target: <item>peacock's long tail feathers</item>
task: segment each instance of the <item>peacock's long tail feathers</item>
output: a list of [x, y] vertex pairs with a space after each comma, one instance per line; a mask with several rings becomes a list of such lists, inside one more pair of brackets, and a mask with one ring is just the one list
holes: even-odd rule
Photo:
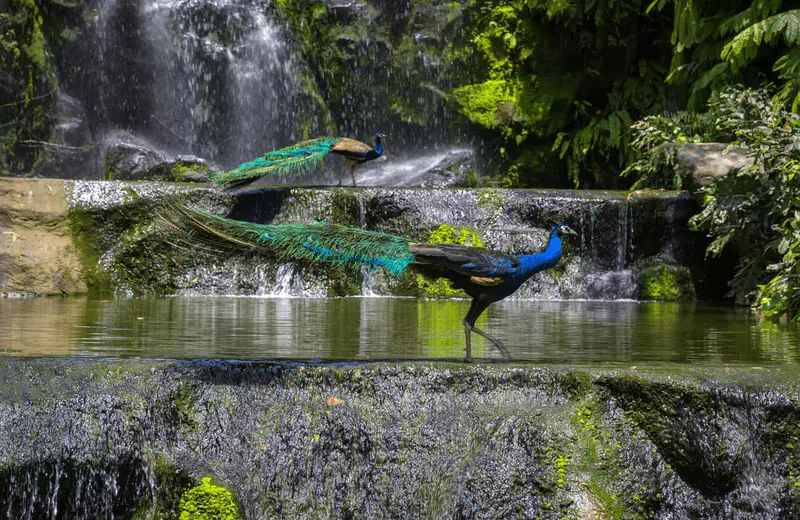
[[262, 157], [240, 165], [236, 168], [228, 171], [213, 175], [212, 180], [219, 184], [239, 184], [254, 180], [267, 174], [282, 175], [297, 173], [317, 166], [331, 150], [331, 148], [343, 139], [332, 137], [324, 137], [301, 142], [279, 150], [268, 152]]
[[312, 263], [323, 263], [347, 270], [355, 270], [363, 266], [383, 269], [392, 275], [399, 276], [415, 258], [406, 239], [391, 235], [325, 223], [278, 225], [264, 225], [228, 219], [204, 211], [178, 205], [177, 210], [182, 216], [182, 224], [188, 223], [204, 236], [191, 238], [213, 245], [233, 247], [265, 252], [281, 261]]

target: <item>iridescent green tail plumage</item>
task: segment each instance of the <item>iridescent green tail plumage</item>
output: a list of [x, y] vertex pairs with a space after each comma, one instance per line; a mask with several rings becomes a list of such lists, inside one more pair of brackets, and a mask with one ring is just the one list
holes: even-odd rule
[[324, 223], [305, 225], [296, 224], [286, 225], [263, 225], [223, 218], [204, 211], [178, 206], [176, 210], [181, 218], [181, 224], [190, 224], [197, 232], [202, 233], [201, 242], [265, 252], [281, 261], [290, 261], [310, 263], [326, 263], [339, 268], [355, 270], [362, 266], [381, 268], [394, 275], [400, 275], [414, 259], [406, 239], [396, 236]]
[[267, 153], [263, 156], [250, 162], [242, 164], [232, 170], [213, 175], [212, 180], [219, 184], [238, 184], [253, 180], [268, 174], [283, 175], [298, 173], [317, 166], [330, 151], [332, 147], [343, 139], [334, 137], [324, 137], [298, 143], [289, 147]]

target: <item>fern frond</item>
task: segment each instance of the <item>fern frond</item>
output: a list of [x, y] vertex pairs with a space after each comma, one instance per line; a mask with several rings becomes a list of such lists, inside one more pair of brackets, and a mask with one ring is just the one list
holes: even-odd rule
[[782, 0], [754, 0], [750, 6], [737, 14], [729, 18], [723, 23], [719, 25], [719, 35], [725, 36], [731, 33], [737, 33], [756, 22], [756, 20], [762, 20], [775, 14], [780, 8], [782, 4]]
[[174, 208], [173, 217], [167, 217], [172, 225], [192, 229], [194, 234], [183, 240], [215, 245], [222, 249], [231, 248], [243, 251], [257, 251], [281, 261], [324, 264], [351, 271], [358, 270], [361, 266], [380, 268], [393, 275], [399, 276], [415, 258], [411, 252], [406, 239], [391, 235], [324, 223], [277, 225], [265, 225], [229, 219], [181, 205]]
[[735, 70], [743, 67], [750, 61], [754, 59], [761, 44], [766, 43], [772, 45], [782, 38], [788, 46], [796, 45], [800, 40], [800, 10], [792, 10], [774, 15], [751, 25], [740, 32], [724, 47], [721, 53], [721, 58], [729, 63]]
[[324, 137], [301, 142], [279, 150], [268, 152], [262, 157], [240, 165], [235, 169], [220, 173], [212, 176], [212, 181], [219, 184], [241, 183], [261, 177], [268, 174], [277, 175], [284, 175], [298, 173], [317, 166], [330, 151], [331, 147], [340, 142], [342, 138]]
[[788, 53], [777, 60], [773, 66], [773, 70], [780, 73], [780, 77], [783, 79], [800, 79], [800, 49], [796, 48], [792, 48]]

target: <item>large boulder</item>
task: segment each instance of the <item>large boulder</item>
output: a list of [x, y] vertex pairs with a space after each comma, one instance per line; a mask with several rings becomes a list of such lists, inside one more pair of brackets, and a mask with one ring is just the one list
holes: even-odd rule
[[421, 186], [426, 187], [466, 187], [475, 186], [477, 179], [474, 151], [470, 150], [452, 150], [448, 155], [429, 169], [426, 173], [422, 181]]
[[692, 181], [693, 187], [702, 187], [708, 185], [716, 179], [752, 165], [754, 161], [748, 154], [747, 150], [738, 146], [734, 146], [728, 149], [730, 145], [725, 143], [689, 143], [682, 146], [678, 152], [678, 160], [679, 166], [684, 175]]
[[167, 160], [165, 155], [155, 150], [134, 142], [117, 142], [107, 148], [105, 154], [105, 171], [107, 180], [143, 180], [148, 178], [148, 173]]
[[204, 182], [208, 180], [210, 172], [219, 168], [210, 166], [207, 161], [199, 157], [188, 155], [180, 155], [172, 157], [149, 146], [143, 141], [132, 138], [125, 140], [118, 140], [107, 146], [105, 154], [105, 171], [107, 180], [153, 180], [175, 182]]

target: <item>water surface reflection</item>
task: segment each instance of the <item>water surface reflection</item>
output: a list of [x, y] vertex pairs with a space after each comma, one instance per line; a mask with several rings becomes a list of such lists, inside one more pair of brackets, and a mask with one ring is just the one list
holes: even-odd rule
[[[310, 359], [330, 360], [379, 359], [460, 359], [463, 355], [464, 334], [461, 320], [469, 307], [469, 301], [434, 301], [388, 298], [304, 299], [205, 298], [172, 298], [164, 299], [122, 299], [105, 302], [87, 299], [0, 300], [0, 351], [5, 355], [34, 356], [88, 356], [161, 358]], [[618, 302], [507, 301], [492, 306], [477, 324], [506, 342], [514, 359], [554, 363], [662, 362], [728, 364], [798, 364], [800, 360], [800, 334], [797, 329], [774, 326], [761, 326], [748, 310], [689, 304]], [[497, 357], [480, 337], [474, 337], [474, 352], [480, 357]]]

